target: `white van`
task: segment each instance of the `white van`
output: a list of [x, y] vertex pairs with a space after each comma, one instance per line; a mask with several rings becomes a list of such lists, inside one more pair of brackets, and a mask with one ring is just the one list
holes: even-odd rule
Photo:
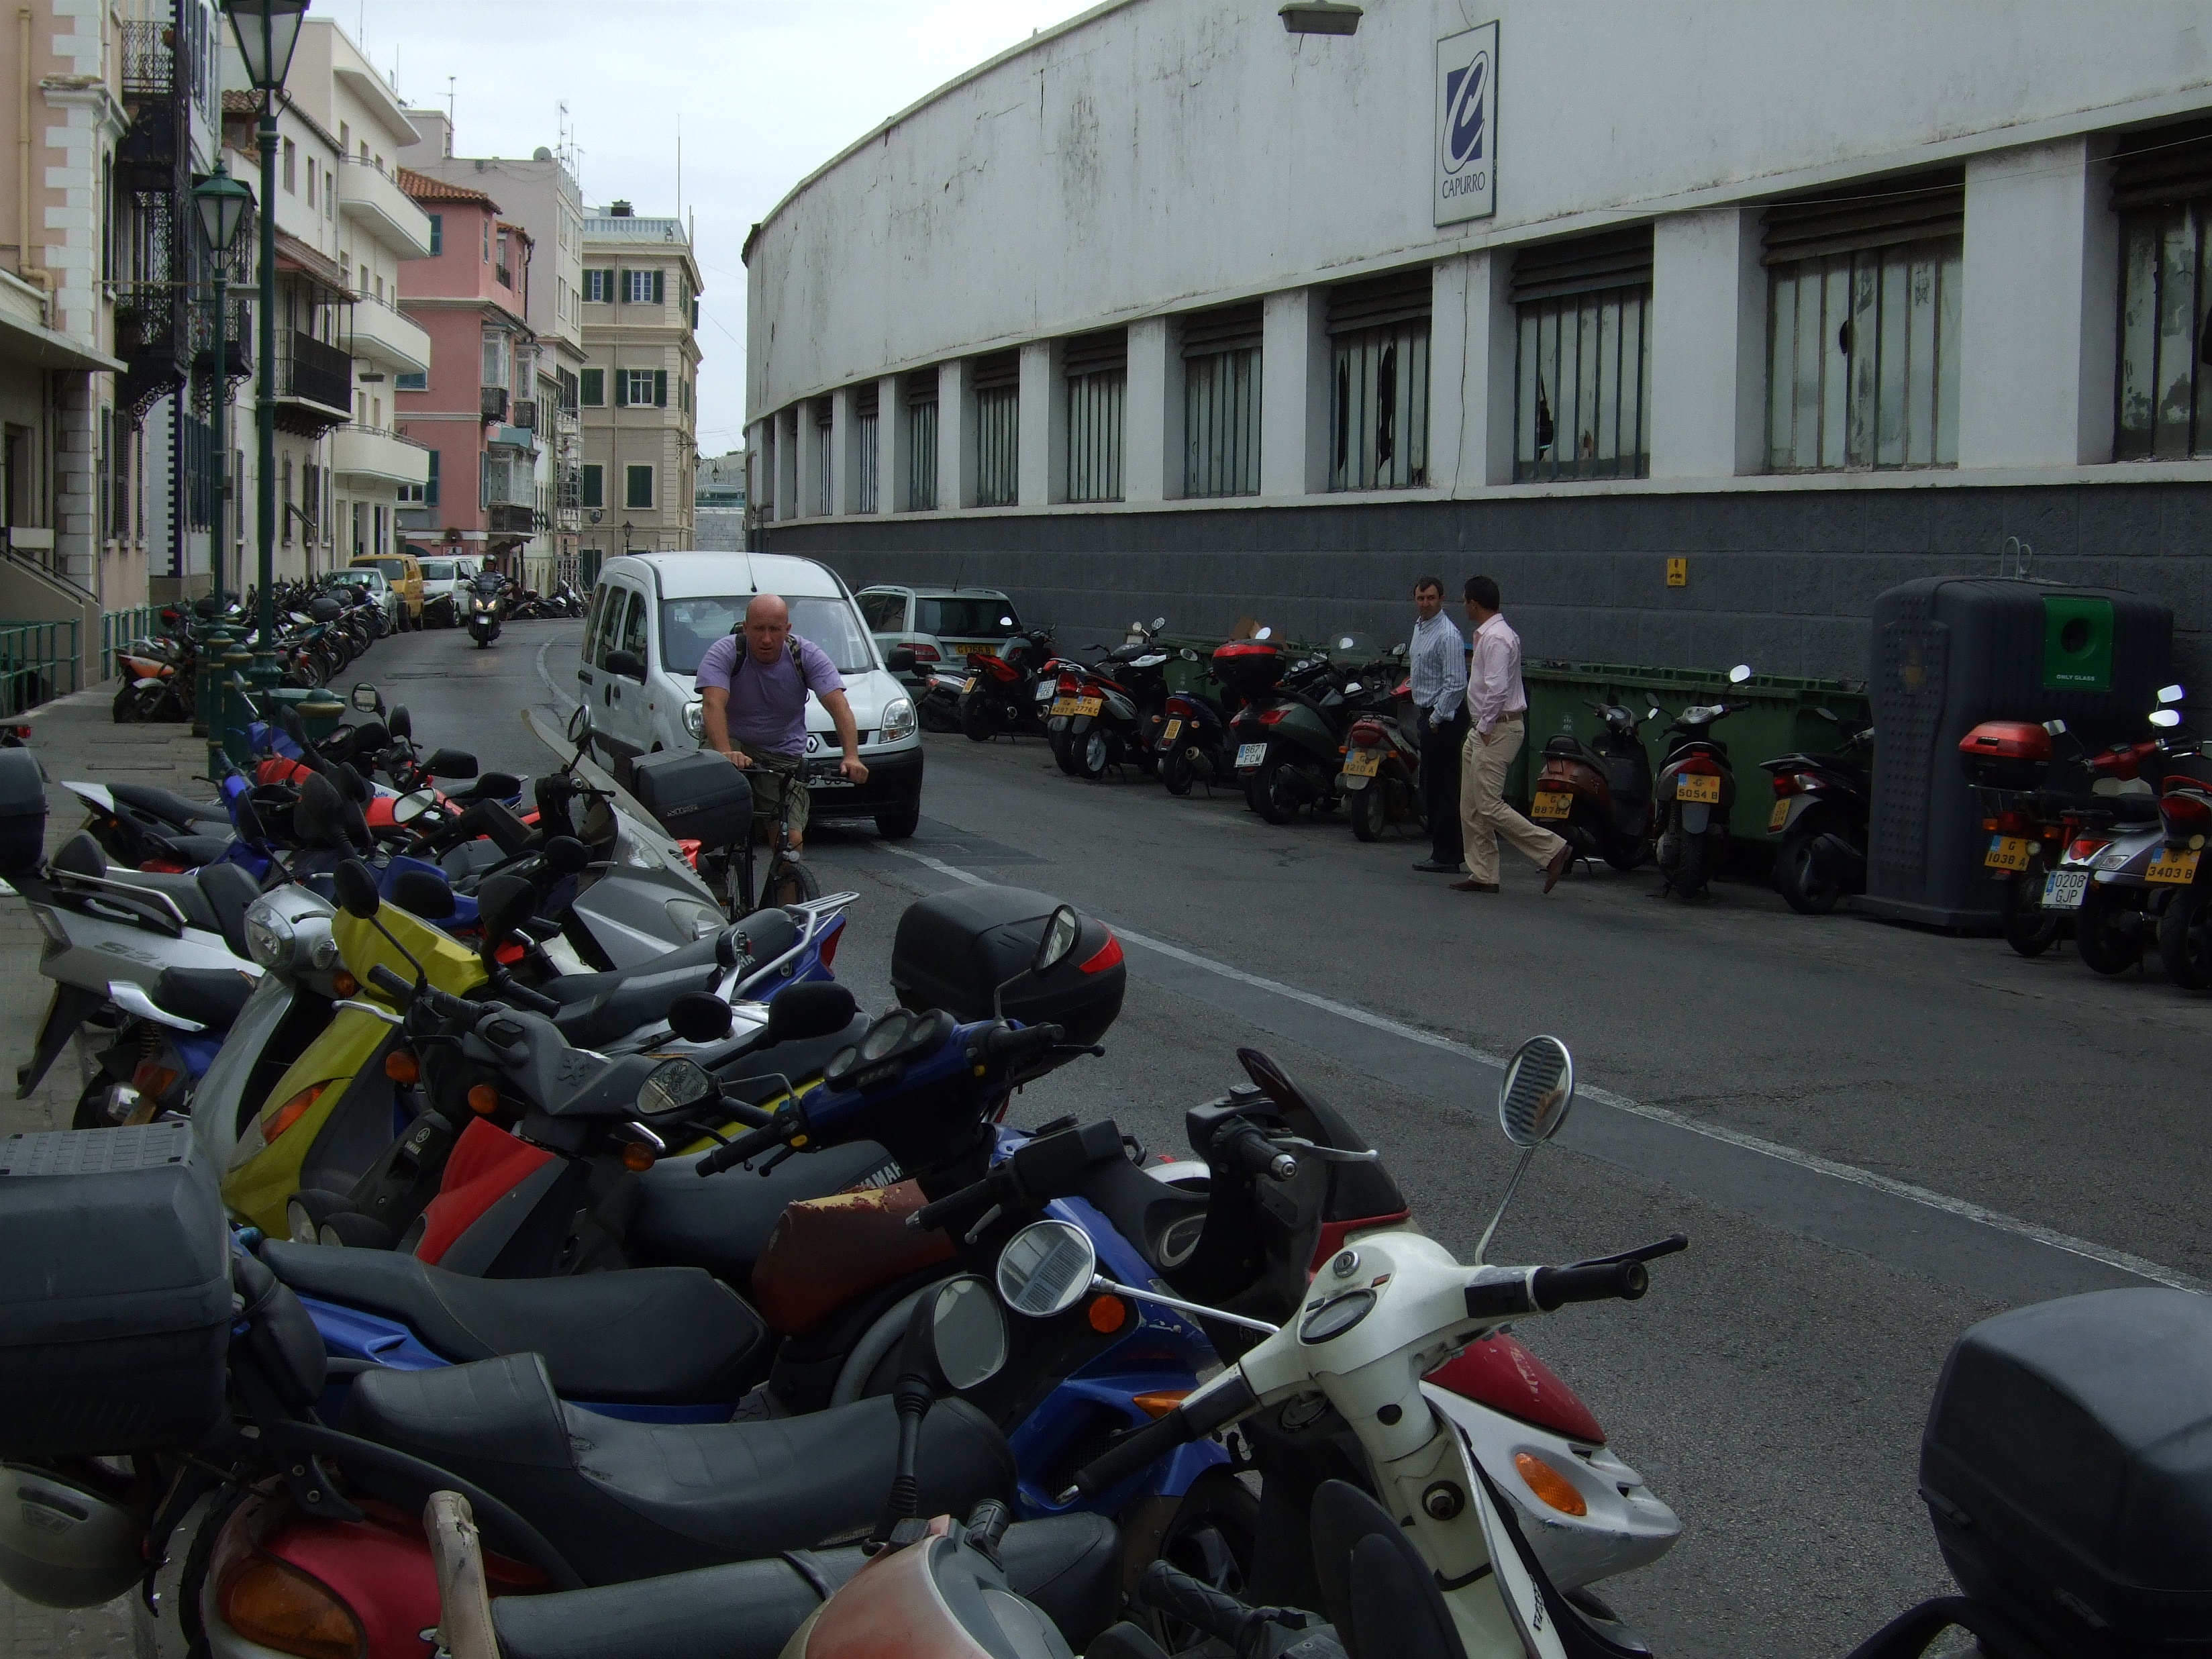
[[[595, 750], [626, 781], [629, 762], [643, 753], [698, 746], [705, 733], [693, 677], [707, 648], [740, 624], [752, 596], [766, 591], [786, 599], [795, 634], [825, 650], [844, 679], [869, 776], [856, 787], [842, 779], [834, 722], [816, 697], [808, 700], [811, 817], [817, 822], [872, 818], [882, 835], [897, 839], [913, 834], [919, 821], [923, 759], [914, 702], [886, 664], [841, 578], [817, 562], [789, 556], [684, 552], [620, 556], [602, 567], [585, 625], [577, 677]], [[642, 669], [641, 677], [611, 672], [606, 664], [611, 653], [629, 653]]]

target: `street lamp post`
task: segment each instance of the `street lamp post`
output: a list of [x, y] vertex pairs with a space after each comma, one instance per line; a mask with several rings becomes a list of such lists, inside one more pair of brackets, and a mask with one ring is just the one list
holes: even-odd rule
[[263, 96], [258, 134], [261, 173], [260, 259], [258, 303], [257, 539], [258, 543], [258, 643], [250, 675], [253, 684], [265, 692], [281, 678], [274, 652], [274, 550], [276, 530], [275, 438], [275, 192], [278, 137], [275, 99], [286, 77], [309, 0], [226, 0], [226, 5], [251, 86]]
[[[229, 262], [252, 192], [228, 174], [226, 165], [219, 158], [213, 173], [191, 191], [205, 239], [213, 258], [214, 319], [212, 385], [216, 448], [226, 469], [230, 451], [230, 392], [228, 373], [228, 300]], [[226, 725], [220, 663], [231, 641], [222, 623], [222, 566], [228, 519], [227, 491], [216, 492], [210, 558], [216, 624], [201, 644], [196, 702], [201, 722], [209, 737], [210, 780], [219, 783], [222, 775], [222, 745]]]

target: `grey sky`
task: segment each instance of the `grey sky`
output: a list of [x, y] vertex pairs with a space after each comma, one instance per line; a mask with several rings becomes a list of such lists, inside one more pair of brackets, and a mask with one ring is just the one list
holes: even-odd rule
[[355, 36], [380, 70], [397, 71], [401, 94], [412, 104], [444, 106], [453, 76], [457, 154], [521, 156], [556, 142], [556, 105], [565, 101], [579, 148], [580, 180], [587, 209], [623, 197], [642, 215], [667, 215], [678, 208], [677, 134], [681, 120], [683, 207], [694, 216], [704, 284], [698, 447], [709, 456], [743, 442], [744, 295], [740, 250], [747, 230], [801, 177], [883, 119], [975, 64], [1085, 8], [1079, 0], [315, 0], [313, 9]]

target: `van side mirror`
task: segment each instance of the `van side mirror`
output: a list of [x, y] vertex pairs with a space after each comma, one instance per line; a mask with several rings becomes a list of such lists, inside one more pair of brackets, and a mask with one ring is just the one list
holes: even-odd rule
[[911, 648], [902, 647], [890, 650], [885, 656], [885, 665], [889, 672], [896, 674], [908, 673], [915, 670], [917, 659], [915, 653]]
[[617, 648], [607, 653], [605, 665], [608, 672], [642, 684], [646, 678], [645, 664], [635, 653]]

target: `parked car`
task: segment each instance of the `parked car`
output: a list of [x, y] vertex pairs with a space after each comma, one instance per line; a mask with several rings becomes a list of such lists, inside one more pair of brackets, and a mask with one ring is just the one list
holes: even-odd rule
[[1022, 626], [1013, 604], [1004, 592], [989, 588], [873, 585], [854, 596], [880, 650], [910, 649], [915, 659], [914, 670], [902, 677], [910, 687], [926, 687], [929, 672], [970, 654], [995, 654], [1001, 644]]
[[400, 595], [386, 577], [384, 572], [372, 562], [363, 562], [334, 573], [334, 580], [362, 587], [386, 611], [386, 632], [397, 632], [407, 626], [405, 608]]
[[425, 622], [443, 626], [458, 626], [464, 618], [455, 596], [476, 574], [480, 562], [473, 557], [446, 555], [417, 549], [417, 558], [422, 574]]
[[[923, 762], [915, 704], [865, 625], [850, 592], [835, 572], [813, 561], [785, 555], [688, 553], [621, 556], [603, 566], [584, 629], [577, 676], [594, 749], [625, 781], [629, 763], [644, 753], [698, 746], [705, 730], [693, 678], [707, 647], [739, 626], [751, 597], [767, 591], [787, 603], [794, 632], [828, 653], [845, 682], [869, 779], [857, 787], [842, 779], [833, 720], [817, 699], [810, 697], [807, 714], [811, 818], [817, 823], [871, 818], [886, 837], [911, 836], [919, 821]], [[613, 672], [607, 664], [617, 652], [635, 658], [638, 675]]]
[[351, 562], [350, 569], [374, 568], [381, 572], [392, 591], [398, 596], [399, 609], [397, 619], [402, 628], [422, 628], [425, 599], [423, 575], [420, 563], [412, 554], [360, 555]]

